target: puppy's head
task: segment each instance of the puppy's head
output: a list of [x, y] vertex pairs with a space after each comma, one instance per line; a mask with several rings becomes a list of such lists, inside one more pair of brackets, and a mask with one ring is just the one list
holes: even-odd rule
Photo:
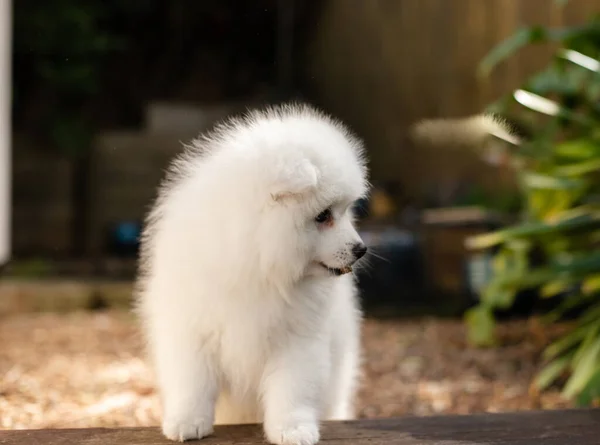
[[[178, 209], [174, 214], [200, 234], [195, 239], [202, 254], [186, 263], [202, 267], [213, 281], [221, 281], [224, 285], [246, 288], [252, 282], [261, 286], [275, 286], [284, 290], [308, 275], [328, 277], [348, 273], [353, 265], [365, 252], [365, 248], [353, 224], [352, 208], [355, 201], [366, 194], [368, 187], [362, 144], [338, 122], [307, 106], [290, 105], [253, 112], [243, 118], [233, 119], [220, 126], [213, 132], [193, 142], [188, 151], [172, 168], [172, 177], [165, 187], [157, 212], [165, 214], [167, 205]], [[168, 193], [175, 195], [169, 200], [165, 199]]]
[[313, 242], [315, 246], [312, 258], [309, 264], [309, 274], [320, 274], [325, 273], [337, 276], [351, 272], [353, 265], [365, 255], [367, 249], [354, 227], [351, 205], [347, 200], [340, 200], [333, 203], [313, 218]]
[[265, 151], [263, 162], [271, 166], [272, 176], [269, 182], [271, 203], [266, 209], [262, 223], [260, 254], [264, 266], [263, 270], [296, 279], [305, 276], [337, 276], [351, 272], [354, 264], [365, 255], [367, 249], [354, 226], [353, 204], [366, 194], [368, 187], [361, 143], [340, 124], [309, 109], [303, 109], [301, 113], [284, 115], [282, 132], [285, 136], [275, 151]]

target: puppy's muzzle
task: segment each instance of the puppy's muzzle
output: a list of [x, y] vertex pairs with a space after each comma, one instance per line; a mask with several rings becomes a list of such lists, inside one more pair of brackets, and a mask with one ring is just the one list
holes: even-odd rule
[[357, 261], [363, 257], [367, 252], [368, 248], [367, 247], [364, 243], [360, 242], [353, 245], [352, 249], [352, 253], [354, 257], [354, 260]]

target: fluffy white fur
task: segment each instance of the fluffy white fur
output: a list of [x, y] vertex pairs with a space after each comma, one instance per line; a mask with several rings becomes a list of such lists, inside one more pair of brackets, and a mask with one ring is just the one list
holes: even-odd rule
[[[163, 432], [169, 439], [181, 441], [210, 435], [214, 424], [263, 422], [266, 438], [273, 444], [310, 445], [319, 441], [319, 420], [353, 418], [353, 400], [359, 362], [360, 315], [352, 274], [334, 275], [331, 269], [342, 269], [358, 260], [352, 248], [362, 243], [353, 225], [352, 203], [367, 192], [366, 170], [361, 143], [339, 123], [307, 106], [291, 105], [249, 113], [245, 118], [231, 120], [191, 144], [172, 166], [147, 221], [143, 237], [137, 300], [163, 405]], [[323, 224], [314, 220], [324, 209], [331, 209], [332, 218]]]

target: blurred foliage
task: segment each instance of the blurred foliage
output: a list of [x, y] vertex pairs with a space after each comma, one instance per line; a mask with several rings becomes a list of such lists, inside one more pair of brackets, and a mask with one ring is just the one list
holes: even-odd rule
[[125, 48], [127, 43], [121, 36], [106, 25], [117, 7], [116, 2], [64, 0], [34, 1], [20, 0], [15, 2], [14, 21], [14, 51], [15, 65], [14, 88], [14, 106], [18, 112], [30, 90], [44, 91], [49, 110], [40, 119], [43, 123], [38, 130], [55, 146], [69, 155], [77, 155], [90, 144], [92, 126], [81, 109], [88, 98], [99, 93], [105, 63], [108, 55]]
[[112, 126], [138, 119], [139, 109], [151, 98], [162, 95], [155, 84], [177, 85], [182, 68], [180, 61], [189, 54], [189, 48], [180, 49], [183, 34], [186, 44], [208, 41], [189, 31], [199, 24], [201, 29], [208, 27], [199, 18], [215, 19], [207, 12], [217, 1], [188, 4], [183, 0], [164, 1], [124, 2], [120, 0], [87, 0], [83, 2], [75, 0], [20, 0], [14, 4], [13, 63], [13, 116], [16, 127], [43, 140], [67, 155], [77, 156], [85, 153], [95, 131], [107, 123]]
[[[102, 129], [141, 125], [145, 117], [145, 110], [149, 101], [213, 102], [251, 97], [264, 93], [267, 85], [272, 85], [277, 81], [276, 42], [273, 36], [277, 29], [277, 0], [257, 0], [253, 2], [240, 2], [236, 0], [208, 0], [193, 2], [185, 0], [129, 2], [118, 0], [19, 0], [14, 2], [13, 101], [13, 119], [15, 130], [40, 140], [39, 147], [53, 147], [68, 155], [81, 155], [86, 153], [93, 134]], [[295, 5], [295, 28], [300, 33], [302, 23], [309, 23], [318, 2], [314, 0]], [[299, 57], [301, 53], [296, 48], [294, 54]]]
[[491, 193], [480, 186], [472, 185], [466, 193], [456, 199], [455, 206], [462, 207], [481, 207], [488, 210], [497, 211], [506, 214], [513, 214], [519, 211], [521, 206], [521, 198], [519, 193], [511, 190], [505, 191], [498, 193]]
[[15, 261], [11, 262], [7, 275], [13, 277], [19, 278], [34, 279], [43, 278], [53, 276], [55, 272], [52, 264], [53, 263], [44, 258], [34, 258], [29, 260]]
[[466, 314], [471, 341], [478, 345], [494, 345], [494, 315], [497, 310], [510, 308], [520, 291], [535, 289], [541, 299], [555, 299], [554, 309], [544, 315], [546, 322], [554, 322], [565, 318], [576, 319], [571, 330], [545, 350], [546, 365], [534, 382], [540, 390], [558, 382], [564, 382], [563, 394], [583, 405], [593, 404], [600, 396], [600, 75], [600, 14], [581, 26], [559, 29], [536, 27], [523, 28], [492, 50], [480, 65], [480, 75], [487, 75], [494, 67], [526, 45], [541, 42], [556, 44], [557, 50], [549, 65], [533, 76], [518, 90], [490, 106], [490, 111], [524, 122], [534, 130], [532, 136], [509, 155], [517, 171], [524, 206], [521, 224], [495, 232], [471, 238], [466, 242], [471, 249], [497, 249], [493, 257], [493, 276], [482, 293], [480, 303]]

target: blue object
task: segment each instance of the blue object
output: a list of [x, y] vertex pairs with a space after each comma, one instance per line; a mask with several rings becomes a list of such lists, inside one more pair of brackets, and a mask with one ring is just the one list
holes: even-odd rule
[[140, 228], [138, 224], [134, 222], [121, 222], [123, 223], [118, 223], [115, 231], [116, 241], [123, 244], [130, 245], [138, 243], [141, 232]]
[[139, 248], [142, 227], [140, 223], [135, 221], [120, 221], [114, 223], [111, 225], [107, 234], [108, 251], [111, 255], [115, 255], [119, 257], [133, 257], [137, 256]]

